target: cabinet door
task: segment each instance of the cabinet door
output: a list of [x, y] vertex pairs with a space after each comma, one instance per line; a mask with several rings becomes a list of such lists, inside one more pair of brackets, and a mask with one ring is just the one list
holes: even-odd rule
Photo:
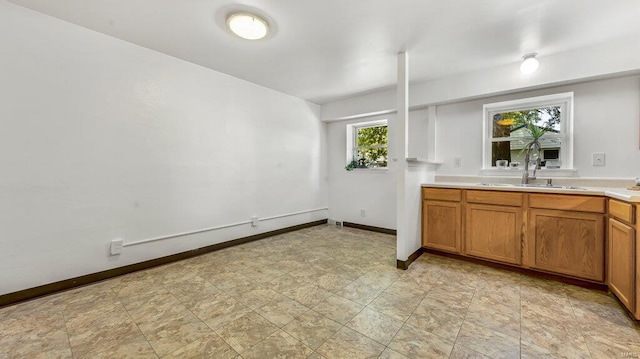
[[461, 253], [461, 202], [432, 201], [426, 200], [423, 203], [423, 234], [422, 243], [424, 247], [456, 253]]
[[465, 210], [466, 214], [465, 229], [465, 254], [497, 261], [521, 265], [522, 221], [522, 209], [518, 207], [495, 206], [474, 204], [468, 204]]
[[614, 219], [610, 219], [608, 227], [609, 238], [608, 255], [608, 274], [609, 288], [630, 311], [634, 312], [635, 272], [635, 263], [634, 259], [635, 253], [635, 234], [633, 228]]
[[530, 209], [527, 235], [528, 257], [528, 263], [530, 267], [580, 278], [603, 282], [604, 278], [604, 216], [600, 214], [536, 209]]

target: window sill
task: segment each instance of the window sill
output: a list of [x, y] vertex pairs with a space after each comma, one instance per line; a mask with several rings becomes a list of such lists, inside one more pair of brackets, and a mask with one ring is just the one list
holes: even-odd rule
[[444, 162], [441, 161], [429, 160], [428, 159], [412, 157], [409, 157], [405, 159], [407, 162], [417, 164], [423, 164], [440, 165]]
[[348, 172], [386, 172], [388, 171], [388, 167], [386, 168], [355, 168], [351, 170], [345, 170]]
[[[562, 168], [558, 169], [540, 169], [536, 171], [536, 177], [574, 177], [577, 173], [577, 169]], [[479, 174], [482, 176], [494, 176], [499, 177], [518, 176], [522, 176], [523, 169], [503, 169], [492, 168], [488, 169], [481, 169]]]

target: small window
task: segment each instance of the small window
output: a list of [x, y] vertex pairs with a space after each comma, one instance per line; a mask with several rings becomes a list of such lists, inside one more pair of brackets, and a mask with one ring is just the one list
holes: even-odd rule
[[548, 169], [555, 168], [571, 168], [573, 160], [571, 150], [572, 105], [573, 93], [566, 93], [484, 105], [484, 124], [485, 132], [483, 168], [487, 169], [507, 166], [518, 169], [523, 165], [527, 148], [535, 139], [539, 145], [539, 151], [533, 151], [531, 159], [535, 160], [539, 159], [542, 166]]
[[347, 139], [348, 156], [347, 160], [350, 164], [353, 160], [358, 168], [387, 168], [388, 164], [388, 131], [387, 120], [347, 125], [348, 141]]

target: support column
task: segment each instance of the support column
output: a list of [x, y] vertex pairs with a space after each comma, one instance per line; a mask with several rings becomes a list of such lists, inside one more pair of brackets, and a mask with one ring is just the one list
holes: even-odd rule
[[394, 146], [397, 159], [394, 168], [396, 180], [397, 220], [397, 255], [398, 263], [407, 261], [409, 255], [407, 245], [407, 228], [406, 197], [406, 175], [408, 167], [406, 160], [408, 149], [408, 138], [407, 134], [409, 110], [408, 107], [408, 93], [409, 89], [408, 84], [409, 58], [406, 52], [398, 53], [397, 62], [397, 115], [395, 120], [394, 137]]

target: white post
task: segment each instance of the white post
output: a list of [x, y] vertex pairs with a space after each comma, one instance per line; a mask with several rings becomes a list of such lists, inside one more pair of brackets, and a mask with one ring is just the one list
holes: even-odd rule
[[408, 154], [408, 117], [409, 113], [408, 104], [408, 81], [409, 61], [407, 52], [398, 53], [397, 78], [397, 113], [394, 129], [395, 133], [394, 140], [395, 155], [397, 158], [394, 168], [396, 177], [397, 211], [397, 259], [401, 261], [406, 261], [409, 255], [407, 245], [407, 224], [406, 201], [406, 176], [408, 167], [406, 159]]

